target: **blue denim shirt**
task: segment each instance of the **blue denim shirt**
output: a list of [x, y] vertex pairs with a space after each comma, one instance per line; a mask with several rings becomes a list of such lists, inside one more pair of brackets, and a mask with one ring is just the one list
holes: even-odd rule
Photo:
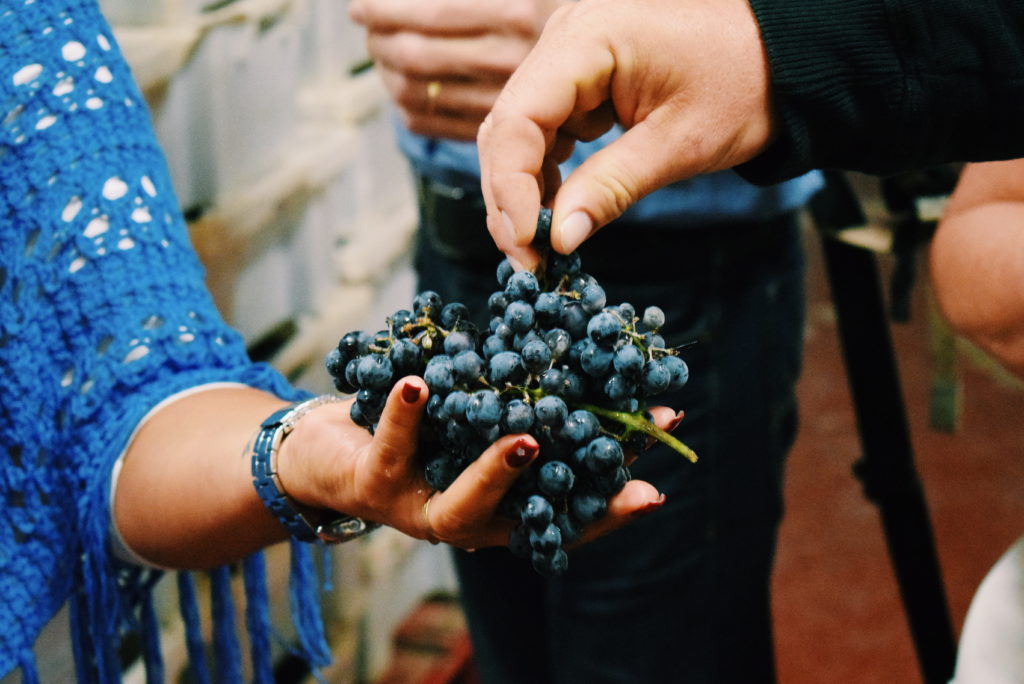
[[[736, 221], [766, 220], [803, 206], [823, 185], [822, 175], [816, 171], [776, 185], [760, 187], [749, 183], [730, 170], [699, 176], [670, 185], [642, 199], [624, 214], [624, 218], [635, 221], [647, 221], [699, 226]], [[479, 176], [479, 162], [475, 143], [455, 142], [424, 138], [413, 134], [398, 125], [396, 129], [399, 145], [415, 169], [424, 176], [450, 184], [463, 185], [465, 190], [476, 190]], [[621, 130], [617, 127], [595, 141], [577, 144], [572, 156], [562, 166], [563, 177], [580, 165], [585, 158], [621, 135]]]

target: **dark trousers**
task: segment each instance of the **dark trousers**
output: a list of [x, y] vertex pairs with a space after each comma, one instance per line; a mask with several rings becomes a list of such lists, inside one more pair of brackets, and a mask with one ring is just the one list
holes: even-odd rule
[[[634, 478], [652, 481], [668, 498], [661, 510], [571, 553], [569, 572], [560, 578], [543, 578], [503, 548], [453, 553], [477, 665], [484, 684], [655, 684], [677, 682], [755, 684], [774, 681], [769, 586], [777, 529], [782, 513], [782, 463], [796, 431], [795, 384], [800, 368], [803, 321], [803, 262], [796, 217], [789, 215], [769, 221], [700, 227], [610, 224], [580, 249], [584, 269], [606, 288], [609, 304], [631, 302], [639, 312], [652, 303], [665, 309], [668, 345], [697, 341], [683, 354], [690, 368], [690, 382], [682, 391], [658, 401], [687, 413], [675, 434], [696, 450], [701, 460], [693, 465], [667, 449], [653, 448], [630, 467]], [[486, 299], [497, 287], [494, 271], [501, 258], [487, 234], [478, 197], [437, 197], [425, 183], [421, 185], [422, 225], [415, 254], [421, 289], [435, 289], [446, 300], [467, 303], [482, 326], [487, 322]]]

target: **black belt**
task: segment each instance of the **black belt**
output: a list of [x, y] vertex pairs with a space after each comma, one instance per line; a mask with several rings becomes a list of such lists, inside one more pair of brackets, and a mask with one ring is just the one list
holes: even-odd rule
[[467, 190], [473, 183], [468, 178], [465, 184], [447, 183], [415, 174], [420, 214], [421, 231], [434, 250], [442, 256], [459, 262], [472, 263], [482, 262], [488, 264], [487, 268], [493, 270], [501, 257], [487, 229], [485, 204], [480, 190]]
[[[579, 248], [584, 270], [602, 281], [618, 279], [633, 282], [659, 282], [677, 277], [697, 260], [706, 260], [712, 249], [724, 254], [729, 268], [743, 268], [771, 260], [773, 252], [796, 236], [796, 216], [794, 211], [763, 220], [697, 225], [660, 224], [619, 219], [605, 227]], [[434, 252], [466, 268], [483, 273], [492, 273], [501, 257], [486, 228], [486, 211], [482, 195], [468, 178], [442, 182], [415, 173], [420, 209], [421, 239], [427, 241]]]

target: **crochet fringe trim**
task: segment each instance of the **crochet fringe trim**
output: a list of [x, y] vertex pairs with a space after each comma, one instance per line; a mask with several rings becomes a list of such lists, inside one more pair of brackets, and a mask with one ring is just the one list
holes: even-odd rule
[[[159, 625], [153, 602], [153, 589], [164, 573], [158, 570], [124, 567], [116, 576], [97, 567], [110, 561], [84, 557], [78, 588], [71, 598], [71, 637], [78, 681], [83, 684], [118, 684], [123, 677], [119, 653], [122, 639], [128, 632], [138, 635], [147, 683], [164, 682], [166, 672], [160, 647]], [[185, 641], [192, 678], [199, 684], [243, 681], [242, 650], [237, 629], [235, 604], [231, 588], [232, 569], [225, 566], [209, 571], [210, 609], [209, 627], [214, 661], [211, 673], [196, 589], [196, 573], [176, 572], [179, 608], [184, 625]], [[320, 669], [329, 665], [331, 658], [321, 613], [321, 595], [327, 586], [321, 578], [314, 549], [321, 551], [320, 568], [327, 568], [328, 558], [324, 547], [291, 541], [289, 580], [289, 606], [297, 643], [284, 645], [295, 655], [306, 661], [312, 675], [323, 683]], [[271, 654], [274, 637], [271, 621], [266, 563], [262, 551], [246, 558], [240, 564], [245, 597], [244, 620], [252, 679], [256, 684], [272, 684], [274, 677]], [[24, 684], [39, 684], [37, 665], [30, 650], [19, 660]]]

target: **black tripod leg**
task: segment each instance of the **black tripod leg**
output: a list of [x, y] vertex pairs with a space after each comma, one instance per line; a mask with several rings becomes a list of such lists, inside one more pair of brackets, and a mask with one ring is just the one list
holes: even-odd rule
[[825, 262], [839, 325], [839, 331], [863, 449], [862, 459], [854, 466], [868, 497], [879, 506], [883, 527], [925, 684], [946, 684], [953, 675], [956, 647], [926, 503], [914, 465], [911, 444], [874, 253], [823, 235]]

